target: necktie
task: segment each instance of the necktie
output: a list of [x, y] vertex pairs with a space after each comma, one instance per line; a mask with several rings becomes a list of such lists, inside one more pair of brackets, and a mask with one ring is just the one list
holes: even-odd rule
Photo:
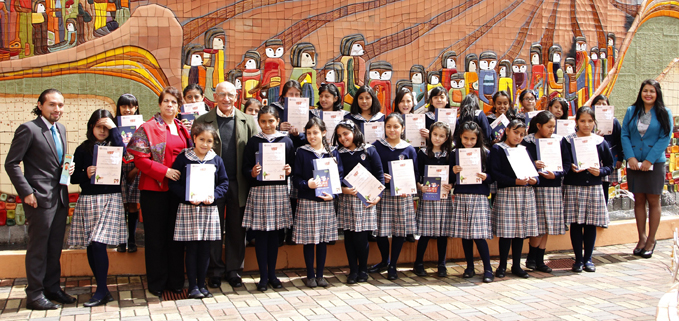
[[54, 141], [57, 152], [58, 159], [60, 163], [61, 163], [63, 155], [63, 148], [61, 140], [58, 133], [57, 132], [56, 125], [53, 125], [50, 130], [51, 130], [53, 139]]

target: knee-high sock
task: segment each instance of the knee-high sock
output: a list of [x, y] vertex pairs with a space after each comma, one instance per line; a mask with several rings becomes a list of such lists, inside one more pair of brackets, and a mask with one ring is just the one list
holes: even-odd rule
[[325, 265], [326, 258], [327, 252], [327, 243], [321, 243], [316, 245], [316, 277], [318, 278], [322, 278]]
[[358, 272], [367, 272], [367, 264], [369, 253], [369, 235], [373, 232], [369, 231], [361, 231], [363, 232], [358, 232], [354, 234], [354, 242], [356, 251], [356, 255], [358, 260]]
[[467, 269], [473, 269], [474, 265], [473, 260], [474, 262], [473, 253], [473, 247], [474, 241], [470, 239], [462, 239], [462, 244], [466, 262], [467, 264]]
[[506, 269], [509, 252], [510, 249], [512, 244], [512, 239], [508, 238], [499, 238], [499, 244], [500, 262], [498, 268]]
[[185, 267], [189, 285], [189, 291], [197, 287], [197, 274], [198, 242], [194, 241], [190, 241], [185, 243], [186, 250], [185, 259]]
[[93, 275], [96, 275], [96, 266], [95, 264], [93, 250], [91, 244], [87, 246], [86, 250], [88, 262], [91, 269], [93, 273]]
[[95, 242], [91, 242], [92, 251], [94, 259], [94, 263], [96, 267], [95, 277], [97, 285], [97, 288], [93, 297], [98, 300], [103, 299], [105, 295], [109, 293], [107, 286], [107, 275], [108, 271], [109, 263], [108, 257], [106, 249], [107, 245], [102, 243]]
[[[431, 237], [424, 236], [420, 236], [420, 237], [417, 244], [416, 251], [416, 259], [414, 263], [416, 265], [423, 264], [423, 257], [426, 251], [429, 241]], [[393, 257], [392, 255], [392, 259], [393, 261]]]
[[358, 273], [357, 257], [356, 252], [355, 236], [355, 232], [348, 230], [344, 230], [344, 244], [348, 262], [350, 270], [349, 274], [354, 274]]
[[605, 201], [606, 206], [608, 204], [609, 196], [609, 191], [610, 182], [602, 182], [602, 185]]
[[484, 267], [484, 271], [492, 271], [492, 268], [490, 262], [489, 250], [487, 242], [485, 239], [475, 239], [474, 242], [475, 242], [481, 259], [482, 259]]
[[205, 288], [205, 281], [210, 260], [210, 241], [198, 241], [198, 250], [196, 271], [197, 275], [197, 286], [200, 288]]
[[590, 225], [584, 225], [584, 238], [583, 236], [584, 244], [584, 254], [583, 261], [586, 262], [591, 260], [596, 239], [597, 232], [596, 230], [596, 226]]
[[401, 252], [402, 247], [405, 241], [405, 237], [392, 237], [392, 243], [391, 254], [390, 263], [389, 263], [391, 267], [396, 267], [397, 262]]
[[438, 264], [439, 266], [447, 264], [446, 263], [446, 259], [447, 243], [448, 239], [447, 237], [439, 236], [441, 237], [437, 237], [437, 244], [438, 260]]
[[377, 237], [377, 241], [376, 241], [382, 258], [382, 262], [380, 263], [387, 264], [389, 263], [389, 242], [388, 237]]
[[307, 278], [311, 279], [316, 277], [314, 267], [314, 257], [315, 245], [313, 244], [305, 244], [303, 246], [304, 258], [307, 270]]
[[521, 261], [522, 249], [524, 241], [524, 239], [520, 238], [513, 238], [512, 241], [512, 253], [513, 265], [520, 269]]
[[268, 279], [273, 280], [277, 279], [275, 273], [276, 266], [278, 254], [278, 244], [279, 236], [283, 232], [280, 230], [276, 230], [274, 231], [268, 231], [268, 236], [267, 240], [268, 240], [267, 250], [268, 255], [267, 259], [268, 265]]
[[[268, 239], [270, 235], [267, 231], [263, 231], [255, 230], [255, 248], [257, 260], [260, 276], [260, 280], [264, 283], [268, 282], [268, 265], [269, 267], [268, 256], [269, 258], [268, 251], [269, 241]], [[278, 247], [276, 244], [276, 251]]]
[[136, 230], [138, 222], [139, 214], [139, 212], [128, 212], [128, 223], [128, 246], [131, 245], [136, 245]]
[[576, 263], [583, 263], [582, 251], [583, 243], [583, 226], [579, 224], [575, 223], [571, 223], [570, 232], [570, 236], [573, 249]]

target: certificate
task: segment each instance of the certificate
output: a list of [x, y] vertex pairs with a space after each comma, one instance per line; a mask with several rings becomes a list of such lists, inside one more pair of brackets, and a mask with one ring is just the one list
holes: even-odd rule
[[613, 131], [614, 121], [614, 106], [597, 106], [593, 109], [595, 109], [595, 114], [597, 125], [597, 129], [601, 131], [605, 135], [611, 135]]
[[423, 182], [423, 187], [422, 200], [431, 200], [438, 201], [444, 198], [442, 194], [443, 192], [441, 180], [441, 177], [426, 177], [425, 175]]
[[575, 120], [567, 119], [566, 120], [562, 119], [557, 119], [556, 124], [556, 128], [555, 133], [561, 136], [566, 136], [575, 133]]
[[502, 114], [494, 121], [490, 124], [491, 130], [491, 135], [490, 140], [496, 140], [494, 139], [500, 140], [502, 136], [504, 133], [505, 128], [509, 125], [510, 121], [509, 120], [506, 116], [505, 114]]
[[186, 188], [185, 201], [195, 201], [202, 202], [208, 200], [209, 197], [214, 199], [215, 179], [214, 177], [216, 169], [215, 165], [211, 164], [190, 164], [187, 166], [186, 179]]
[[540, 171], [547, 172], [545, 171], [556, 172], [561, 172], [564, 170], [563, 167], [562, 156], [560, 146], [560, 138], [541, 138], [543, 139], [536, 139], [537, 159], [545, 163], [545, 167]]
[[525, 120], [526, 126], [527, 128], [532, 118], [536, 116], [536, 115], [542, 111], [538, 110], [537, 111], [533, 111], [527, 112], [525, 114]]
[[384, 138], [385, 134], [384, 126], [384, 122], [368, 122], [366, 123], [362, 123], [362, 129], [366, 143], [372, 144], [376, 141], [380, 139]]
[[346, 174], [343, 181], [348, 187], [355, 188], [357, 192], [357, 196], [362, 200], [365, 205], [369, 205], [368, 202], [374, 201], [381, 193], [385, 188], [385, 186], [381, 184], [379, 180], [372, 175], [364, 166], [358, 163], [350, 172]]
[[406, 160], [390, 161], [389, 164], [389, 172], [391, 176], [390, 185], [390, 190], [391, 196], [399, 196], [403, 194], [417, 194], [417, 187], [415, 177], [413, 159], [404, 159]]
[[121, 133], [123, 144], [124, 142], [125, 147], [129, 142], [137, 128], [144, 122], [143, 115], [130, 115], [126, 116], [118, 116], [117, 118], [120, 135]]
[[456, 159], [457, 163], [462, 169], [457, 178], [457, 184], [462, 185], [467, 185], [482, 184], [482, 179], [476, 174], [482, 173], [481, 148], [458, 148], [456, 151]]
[[537, 177], [538, 174], [528, 153], [525, 147], [521, 145], [513, 148], [506, 148], [505, 150], [508, 159], [516, 177], [520, 179], [526, 179], [532, 177]]
[[195, 113], [199, 115], [201, 115], [207, 113], [206, 109], [205, 104], [204, 102], [199, 102], [195, 103], [190, 103], [182, 105], [181, 109], [181, 113]]
[[62, 167], [62, 171], [60, 177], [60, 184], [63, 185], [69, 185], [70, 183], [70, 177], [69, 170], [70, 166], [74, 166], [73, 161], [73, 155], [71, 154], [65, 154], [64, 157], [64, 162]]
[[314, 179], [317, 185], [315, 189], [315, 196], [319, 197], [323, 197], [326, 193], [332, 195], [332, 188], [330, 180], [330, 174], [328, 169], [322, 169], [320, 170], [313, 170], [312, 173]]
[[97, 167], [95, 173], [91, 178], [91, 184], [98, 185], [119, 185], [120, 183], [123, 157], [123, 147], [113, 146], [95, 146], [93, 153], [93, 165]]
[[451, 132], [454, 133], [455, 131], [457, 120], [458, 108], [436, 108], [435, 113], [435, 118], [436, 122], [443, 122], [448, 124], [451, 129]]
[[177, 115], [177, 117], [185, 128], [190, 132], [193, 124], [195, 120], [199, 116], [198, 113], [192, 113], [181, 113]]
[[598, 154], [596, 144], [597, 146], [596, 140], [592, 137], [574, 137], [571, 142], [573, 144], [571, 145], [575, 163], [579, 170], [581, 169], [596, 168], [600, 168], [600, 162]]
[[[426, 165], [425, 168], [424, 177], [441, 177], [440, 185], [450, 184], [449, 179], [450, 171], [450, 167], [447, 165]], [[447, 198], [447, 194], [442, 191], [441, 198], [443, 199]]]
[[342, 111], [320, 111], [321, 118], [324, 122], [326, 126], [327, 131], [326, 132], [326, 137], [327, 141], [331, 144], [333, 134], [338, 123], [343, 120], [344, 112]]
[[426, 128], [425, 114], [405, 114], [405, 137], [406, 141], [416, 148], [419, 147], [426, 147], [426, 140], [420, 135], [420, 129]]
[[285, 100], [285, 107], [282, 119], [283, 122], [287, 122], [301, 132], [303, 131], [309, 119], [309, 98], [305, 97], [286, 97]]
[[330, 186], [332, 191], [333, 192], [329, 194], [342, 194], [341, 181], [339, 175], [338, 167], [334, 157], [328, 157], [326, 158], [314, 159], [313, 162], [314, 170], [320, 170], [327, 169], [329, 172], [330, 182]]
[[256, 155], [257, 161], [262, 167], [261, 173], [256, 177], [260, 181], [282, 181], [286, 179], [285, 171], [284, 169], [286, 160], [285, 157], [285, 143], [260, 143], [258, 155]]
[[[630, 163], [628, 161], [626, 167], [627, 169], [636, 170], [641, 170], [641, 166], [643, 162], [638, 162], [638, 168], [634, 168], [630, 167]], [[649, 171], [653, 171], [654, 165], [651, 165], [649, 169]], [[616, 171], [618, 170], [614, 168], [614, 171]], [[63, 171], [62, 174], [63, 176]]]

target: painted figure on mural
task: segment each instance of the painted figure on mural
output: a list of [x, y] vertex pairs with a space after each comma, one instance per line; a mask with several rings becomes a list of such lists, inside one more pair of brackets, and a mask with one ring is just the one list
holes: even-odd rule
[[190, 84], [197, 84], [201, 86], [201, 88], [205, 88], [206, 78], [206, 70], [203, 64], [203, 54], [204, 50], [203, 46], [196, 44], [190, 44], [185, 46], [184, 65], [182, 71], [182, 87], [184, 88]]
[[591, 76], [592, 72], [589, 55], [588, 56], [586, 38], [583, 36], [575, 37], [576, 55], [575, 59], [576, 65], [576, 71], [575, 69], [577, 83], [578, 101], [578, 106], [583, 106], [590, 96], [590, 88], [592, 87], [591, 80]]
[[316, 50], [313, 44], [306, 42], [302, 42], [293, 46], [291, 50], [290, 60], [293, 68], [290, 78], [298, 81], [302, 88], [301, 97], [309, 97], [309, 106], [315, 106], [318, 101], [319, 97], [317, 82], [317, 73], [314, 68], [317, 62], [317, 55]]
[[207, 55], [209, 60], [204, 65], [208, 66], [209, 74], [211, 74], [211, 81], [208, 87], [214, 92], [217, 84], [225, 81], [225, 67], [226, 59], [225, 50], [226, 38], [224, 30], [220, 28], [212, 28], [205, 32], [204, 43], [205, 43], [204, 56]]
[[346, 93], [344, 97], [344, 102], [350, 105], [353, 101], [353, 96], [359, 87], [364, 84], [364, 77], [366, 70], [365, 60], [361, 57], [364, 55], [365, 39], [363, 35], [359, 34], [353, 34], [343, 37], [340, 44], [341, 58], [341, 62], [344, 66], [344, 80], [346, 88]]
[[441, 69], [442, 75], [442, 84], [446, 90], [450, 91], [451, 87], [450, 82], [452, 75], [457, 73], [457, 54], [453, 51], [448, 51], [443, 54], [441, 59], [442, 71]]
[[531, 45], [530, 52], [531, 75], [530, 88], [538, 94], [537, 101], [538, 110], [539, 108], [541, 99], [545, 93], [546, 80], [547, 76], [546, 68], [542, 62], [542, 46], [538, 43], [534, 43], [536, 44]]
[[9, 23], [9, 12], [8, 8], [6, 4], [6, 0], [0, 0], [0, 61], [8, 60], [9, 58], [8, 42], [9, 28], [10, 24]]
[[499, 76], [498, 85], [498, 91], [504, 91], [509, 94], [509, 95], [513, 100], [514, 94], [514, 88], [512, 76], [512, 64], [510, 60], [505, 59], [499, 62], [498, 72]]
[[129, 0], [115, 0], [116, 7], [115, 18], [115, 19], [119, 26], [121, 26], [129, 19], [131, 15], [129, 7]]
[[547, 72], [548, 73], [547, 90], [549, 101], [556, 97], [562, 96], [564, 79], [563, 71], [561, 68], [561, 61], [563, 53], [562, 48], [558, 45], [552, 45], [549, 49], [548, 57]]
[[410, 81], [412, 84], [412, 91], [415, 97], [415, 110], [416, 110], [425, 105], [426, 101], [427, 85], [425, 81], [425, 73], [426, 75], [425, 67], [421, 65], [414, 65], [410, 68], [409, 75]]
[[77, 42], [77, 30], [76, 28], [77, 22], [74, 18], [70, 18], [66, 20], [66, 32], [64, 41], [53, 46], [48, 46], [48, 50], [51, 52], [54, 52], [71, 48], [76, 46]]
[[249, 98], [254, 98], [260, 100], [259, 91], [259, 85], [261, 78], [261, 73], [260, 69], [261, 61], [261, 56], [256, 50], [247, 50], [243, 56], [243, 61], [237, 66], [242, 69], [242, 86], [241, 105], [244, 105]]
[[242, 75], [243, 75], [241, 70], [236, 69], [232, 69], [227, 73], [226, 78], [227, 76], [227, 81], [233, 84], [236, 89], [237, 96], [235, 101], [237, 102], [235, 106], [239, 109], [241, 109], [243, 105], [239, 102], [243, 101], [242, 96], [242, 87], [243, 82]]
[[565, 78], [564, 85], [564, 97], [567, 101], [569, 105], [569, 116], [574, 116], [576, 111], [578, 107], [578, 89], [576, 73], [575, 74], [576, 66], [576, 60], [572, 57], [565, 58], [564, 65]]
[[452, 75], [451, 74], [451, 78], [449, 82], [450, 90], [448, 91], [449, 101], [451, 107], [460, 107], [461, 103], [466, 96], [466, 90], [465, 86], [464, 73], [456, 73]]
[[[339, 62], [329, 62], [322, 68], [322, 76], [317, 77], [319, 82], [323, 82], [327, 84], [333, 84], [339, 89], [340, 97], [344, 97], [346, 90], [343, 80], [344, 73], [343, 68], [344, 66]], [[320, 84], [316, 84], [320, 86]]]
[[485, 51], [480, 54], [479, 59], [479, 97], [483, 104], [483, 110], [486, 112], [490, 111], [492, 104], [492, 96], [498, 89], [498, 77], [495, 69], [497, 65], [497, 56], [495, 52], [489, 51]]
[[602, 84], [604, 80], [607, 76], [609, 71], [608, 64], [608, 52], [607, 48], [603, 47], [599, 48], [599, 57], [601, 69], [601, 71], [599, 75], [599, 79]]
[[36, 55], [44, 54], [48, 52], [47, 48], [48, 42], [48, 25], [45, 2], [44, 0], [41, 0], [34, 3], [33, 8], [34, 12], [31, 17], [32, 17], [32, 34], [34, 47], [33, 50], [33, 54]]
[[282, 40], [278, 39], [270, 39], [265, 42], [265, 53], [266, 57], [263, 62], [264, 68], [262, 78], [260, 95], [263, 97], [262, 102], [266, 105], [270, 102], [277, 102], [279, 97], [280, 91], [286, 75], [285, 72], [285, 63], [282, 58], [284, 54], [284, 49]]
[[429, 97], [429, 92], [436, 87], [443, 87], [440, 81], [441, 79], [441, 75], [439, 71], [431, 71], [427, 73], [427, 86], [426, 84], [427, 92], [427, 97]]
[[391, 79], [393, 71], [393, 67], [389, 62], [383, 61], [370, 62], [367, 83], [373, 89], [382, 107], [381, 112], [386, 115], [392, 114], [391, 100]]
[[613, 33], [608, 33], [607, 36], [607, 44], [606, 48], [607, 54], [607, 61], [608, 71], [612, 70], [614, 67], [616, 62], [617, 56], [617, 50], [615, 46], [616, 38], [615, 34]]
[[478, 96], [478, 90], [479, 86], [478, 81], [478, 58], [476, 54], [470, 53], [465, 56], [465, 74], [464, 74], [466, 89], [466, 94], [473, 93]]
[[101, 29], [106, 27], [107, 21], [107, 16], [108, 0], [88, 0], [88, 2], [94, 2], [94, 28], [95, 32]]
[[592, 97], [594, 93], [598, 88], [600, 84], [601, 66], [601, 62], [599, 59], [599, 48], [595, 46], [590, 49], [590, 63], [592, 72], [591, 81], [591, 87], [589, 91], [590, 97]]
[[65, 33], [63, 21], [62, 9], [61, 0], [45, 0], [45, 6], [47, 22], [47, 45], [50, 46], [59, 43], [64, 39]]
[[512, 100], [514, 103], [514, 108], [519, 108], [518, 98], [521, 93], [527, 89], [528, 85], [527, 65], [524, 59], [520, 58], [514, 58], [512, 65], [512, 76], [514, 87], [514, 95]]
[[16, 13], [15, 39], [13, 41], [10, 45], [10, 49], [15, 48], [19, 49], [19, 58], [29, 57], [33, 55], [34, 51], [33, 38], [33, 27], [32, 18], [33, 8], [30, 0], [14, 0], [14, 4], [13, 8]]

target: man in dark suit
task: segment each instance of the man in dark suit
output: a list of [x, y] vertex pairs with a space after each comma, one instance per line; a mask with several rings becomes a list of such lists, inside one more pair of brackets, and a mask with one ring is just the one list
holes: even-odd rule
[[[5, 169], [19, 195], [23, 199], [28, 229], [28, 243], [25, 260], [26, 272], [28, 285], [26, 289], [27, 299], [26, 308], [37, 310], [57, 309], [62, 306], [52, 303], [49, 299], [65, 304], [74, 303], [76, 299], [64, 292], [60, 286], [61, 267], [60, 260], [65, 231], [66, 220], [68, 213], [68, 187], [59, 184], [63, 160], [67, 150], [66, 129], [58, 121], [62, 115], [64, 107], [64, 98], [57, 89], [49, 89], [42, 92], [38, 100], [38, 104], [32, 112], [38, 117], [34, 120], [20, 125], [16, 131], [5, 161]], [[71, 173], [75, 167], [72, 163], [69, 169]], [[23, 174], [20, 166], [21, 161], [24, 166]]]

